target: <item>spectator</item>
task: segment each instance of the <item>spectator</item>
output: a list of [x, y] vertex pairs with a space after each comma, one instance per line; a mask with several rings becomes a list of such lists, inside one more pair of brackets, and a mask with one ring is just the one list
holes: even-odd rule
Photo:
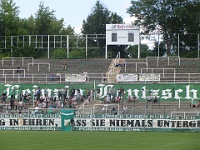
[[68, 90], [69, 89], [65, 88], [63, 96], [64, 97], [64, 101], [68, 100], [67, 99], [67, 96]]
[[74, 129], [75, 123], [74, 118], [71, 118], [70, 121], [72, 128], [73, 131]]
[[152, 95], [149, 95], [147, 98], [147, 102], [152, 102]]
[[200, 99], [196, 104], [196, 108], [198, 108], [200, 105]]
[[56, 76], [59, 81], [61, 77], [61, 74], [59, 73], [57, 73]]
[[48, 96], [47, 86], [44, 91], [44, 95], [46, 99]]
[[6, 92], [8, 91], [4, 90], [3, 94], [2, 92], [2, 98], [1, 96], [2, 102], [6, 103], [7, 93]]
[[116, 67], [121, 67], [121, 64], [119, 63], [114, 66]]
[[124, 64], [124, 67], [128, 67], [127, 60]]
[[83, 93], [83, 97], [85, 100], [86, 96], [86, 88], [84, 88], [82, 92]]
[[114, 66], [116, 67], [120, 67], [124, 66], [124, 61], [123, 60], [119, 60], [119, 63]]
[[64, 70], [66, 70], [66, 63], [63, 63], [62, 68]]
[[112, 100], [112, 88], [109, 88], [108, 91], [108, 95], [110, 100]]
[[90, 100], [94, 100], [94, 89], [90, 89]]
[[46, 108], [47, 106], [47, 105], [46, 101], [43, 101], [42, 104], [42, 108]]
[[102, 108], [102, 112], [105, 112], [106, 111], [104, 105]]
[[11, 95], [10, 104], [11, 110], [14, 110], [15, 103], [14, 105], [15, 102], [14, 97], [15, 96]]
[[19, 101], [20, 100], [16, 100], [14, 103], [15, 109], [17, 110], [18, 109]]
[[111, 110], [111, 111], [115, 111], [115, 106], [113, 106]]
[[103, 74], [103, 83], [106, 83], [106, 74]]
[[20, 67], [18, 65], [16, 72], [16, 73], [20, 73]]
[[128, 97], [128, 102], [136, 102], [137, 100], [137, 98], [134, 94], [133, 98], [130, 94]]
[[61, 100], [63, 96], [63, 92], [61, 88], [58, 88], [58, 100]]
[[119, 89], [118, 90], [118, 97], [120, 97], [121, 99], [122, 93], [122, 88], [121, 88]]
[[81, 99], [80, 89], [77, 89], [77, 92], [76, 99], [78, 103], [82, 100]]
[[120, 104], [120, 96], [118, 96], [115, 98], [115, 102], [118, 103], [119, 102]]
[[71, 90], [71, 95], [69, 96], [74, 97], [75, 93], [75, 90], [73, 86]]
[[191, 104], [190, 102], [190, 107], [195, 108], [195, 107], [198, 108], [200, 103], [199, 104], [200, 101], [196, 102], [193, 98]]
[[109, 95], [105, 96], [103, 100], [104, 104], [106, 103], [110, 103], [109, 96], [107, 96]]
[[111, 110], [111, 114], [112, 114], [116, 115], [117, 113], [114, 105]]
[[157, 103], [158, 102], [158, 98], [159, 97], [155, 96], [153, 102], [153, 103]]
[[97, 89], [96, 94], [98, 95], [96, 95], [98, 99], [100, 95], [100, 89]]
[[88, 80], [88, 73], [87, 72], [83, 72], [83, 74], [85, 77], [85, 82], [89, 81]]
[[121, 101], [122, 99], [123, 101], [124, 95], [124, 89], [121, 87], [118, 91], [118, 95]]
[[125, 104], [123, 107], [123, 113], [126, 113], [127, 111], [127, 106]]
[[20, 100], [18, 104], [19, 112], [20, 114], [22, 110], [24, 105], [22, 100]]
[[116, 93], [116, 89], [113, 87], [112, 86], [111, 93], [112, 97], [112, 101], [115, 102]]
[[133, 100], [131, 96], [132, 95], [128, 95], [128, 102], [132, 102]]
[[54, 81], [55, 75], [53, 71], [51, 73], [51, 81]]
[[133, 97], [133, 102], [137, 102], [138, 100], [135, 94]]
[[35, 88], [33, 93], [34, 95], [34, 100], [38, 99], [37, 98], [37, 90]]
[[39, 107], [37, 105], [35, 108], [35, 114], [38, 114], [39, 112]]
[[41, 91], [40, 87], [38, 87], [37, 94], [37, 100], [40, 101]]

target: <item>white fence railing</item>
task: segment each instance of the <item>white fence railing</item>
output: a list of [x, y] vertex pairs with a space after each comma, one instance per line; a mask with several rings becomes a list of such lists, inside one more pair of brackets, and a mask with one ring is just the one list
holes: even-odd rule
[[172, 111], [171, 114], [171, 118], [176, 119], [195, 119], [195, 116], [200, 116], [200, 111]]
[[[179, 66], [181, 62], [181, 60], [179, 56], [170, 56], [168, 57], [146, 57], [146, 63], [148, 64], [150, 59], [156, 59], [157, 66], [159, 66], [159, 61], [162, 60], [166, 60], [167, 58], [167, 63], [169, 67], [170, 63], [170, 60], [173, 59], [177, 59], [178, 61]], [[171, 62], [175, 62], [173, 61], [175, 60], [171, 61]]]
[[30, 69], [29, 70], [31, 64], [33, 67], [33, 65], [37, 65], [37, 69], [39, 73], [40, 69], [40, 66], [43, 65], [48, 66], [48, 71], [50, 71], [50, 63], [28, 63], [28, 73]]
[[[172, 70], [173, 72], [172, 72], [174, 74], [174, 79], [175, 79], [175, 73], [176, 73], [176, 69], [175, 68], [141, 68], [141, 74], [143, 74], [144, 72], [143, 70], [146, 70], [149, 73], [148, 70], [151, 70], [151, 73], [154, 74], [154, 73], [158, 73], [158, 72], [155, 72], [155, 71], [161, 71], [162, 74], [163, 75], [163, 78], [165, 76], [165, 72], [167, 72], [166, 70]], [[160, 72], [159, 73], [160, 73]]]
[[[15, 61], [21, 61], [21, 66], [24, 66], [25, 60], [30, 60], [32, 64], [34, 62], [34, 58], [32, 57], [3, 57], [2, 60], [2, 66], [6, 65], [6, 61], [7, 62], [9, 66], [11, 61], [11, 65], [14, 66], [15, 65]], [[18, 65], [20, 65], [19, 63]]]
[[23, 76], [25, 79], [25, 73], [26, 75], [25, 70], [26, 69], [0, 69], [0, 72], [3, 77], [5, 77], [6, 74], [9, 74], [5, 72], [10, 72], [11, 70], [12, 74], [10, 74], [14, 77], [13, 78], [17, 75], [19, 74], [17, 73], [23, 72]]

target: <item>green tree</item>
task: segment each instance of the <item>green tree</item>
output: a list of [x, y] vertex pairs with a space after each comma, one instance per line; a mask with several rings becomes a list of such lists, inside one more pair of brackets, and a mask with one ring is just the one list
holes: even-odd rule
[[39, 52], [32, 46], [25, 45], [24, 47], [19, 47], [14, 49], [13, 52], [13, 56], [18, 57], [31, 57], [38, 58], [39, 54]]
[[[149, 50], [148, 45], [144, 44], [141, 44], [140, 47], [140, 57], [143, 58], [150, 56], [155, 56], [155, 52], [151, 50]], [[130, 46], [127, 48], [127, 52], [130, 58], [138, 58], [138, 46], [136, 45], [132, 45], [134, 46]]]
[[116, 24], [123, 23], [123, 18], [121, 16], [117, 15], [118, 14], [113, 12], [110, 14], [110, 18], [109, 19], [111, 24]]
[[[0, 43], [2, 43], [1, 47], [0, 45], [1, 51], [1, 55], [4, 56], [9, 56], [13, 54], [10, 54], [11, 49], [10, 44], [12, 34], [13, 35], [18, 35], [19, 21], [19, 16], [18, 18], [19, 12], [18, 7], [16, 5], [13, 1], [14, 0], [1, 0], [0, 3], [0, 36], [1, 36], [5, 36], [3, 38], [1, 37], [0, 39]], [[6, 44], [6, 48], [5, 46]]]
[[19, 35], [35, 35], [36, 30], [35, 27], [35, 19], [32, 15], [27, 19], [20, 19], [20, 23], [19, 32], [18, 30]]
[[161, 42], [159, 45], [159, 48], [158, 45], [158, 41], [157, 43], [156, 41], [155, 46], [153, 50], [154, 56], [156, 56], [157, 58], [158, 54], [158, 50], [159, 52], [159, 57], [162, 56], [166, 55], [166, 48], [165, 43]]
[[101, 1], [97, 1], [95, 5], [92, 10], [92, 13], [88, 16], [86, 20], [83, 20], [83, 28], [82, 33], [85, 34], [105, 34], [106, 30], [105, 32], [106, 24], [110, 22], [109, 18], [110, 14], [110, 11], [99, 2]]
[[[85, 34], [105, 34], [106, 32], [106, 24], [117, 23], [123, 23], [123, 21], [122, 17], [118, 16], [117, 14], [110, 11], [102, 4], [101, 4], [99, 0], [98, 0], [93, 8], [91, 13], [87, 18], [86, 20], [83, 20], [83, 24], [82, 33]], [[92, 53], [95, 55], [90, 55], [90, 57], [104, 57], [105, 55], [105, 43], [106, 45], [105, 39], [98, 39], [90, 38], [92, 39], [88, 39], [88, 47], [93, 47], [97, 46], [100, 48], [98, 49], [92, 49], [93, 51], [97, 51]]]
[[1, 23], [0, 28], [0, 35], [3, 36], [17, 35], [18, 34], [18, 30], [19, 20], [18, 14], [19, 16], [19, 7], [17, 7], [15, 3], [14, 4], [13, 0], [1, 0], [0, 3], [0, 25]]
[[64, 20], [63, 19], [59, 20], [58, 21], [56, 17], [55, 16], [55, 11], [53, 10], [51, 10], [51, 12], [49, 7], [45, 7], [44, 5], [45, 4], [41, 2], [39, 6], [39, 10], [37, 11], [35, 20], [36, 34], [39, 35], [50, 35], [59, 34], [61, 31], [64, 25], [63, 24]]
[[68, 27], [63, 27], [59, 33], [61, 35], [74, 35], [75, 33], [74, 28], [71, 27], [71, 25], [66, 26]]
[[198, 42], [197, 39], [197, 34], [199, 34], [200, 28], [200, 1], [194, 1], [186, 3], [183, 9], [177, 10], [177, 13], [176, 13], [179, 18], [183, 18], [180, 21], [181, 27], [182, 27], [180, 32], [179, 39], [180, 55], [186, 57], [196, 57], [198, 56], [197, 51]]
[[[148, 33], [157, 30], [162, 34], [163, 34], [166, 47], [167, 51], [167, 55], [170, 55], [172, 53], [176, 53], [177, 45], [177, 34], [181, 33], [188, 34], [191, 30], [192, 29], [199, 25], [199, 10], [200, 12], [199, 5], [200, 1], [198, 0], [184, 0], [186, 1], [178, 0], [141, 0], [135, 1], [131, 0], [131, 6], [129, 7], [127, 11], [131, 16], [135, 16], [137, 19], [135, 23], [136, 25], [140, 25], [144, 31], [144, 33]], [[182, 39], [181, 43], [187, 43], [187, 39]], [[193, 25], [189, 20], [193, 18], [195, 20]], [[196, 11], [195, 13], [193, 12]]]

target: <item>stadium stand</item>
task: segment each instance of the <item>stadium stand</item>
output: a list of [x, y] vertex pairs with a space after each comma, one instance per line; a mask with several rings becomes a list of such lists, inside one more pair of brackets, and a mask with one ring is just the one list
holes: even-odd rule
[[[65, 83], [65, 74], [81, 74], [87, 72], [89, 76], [88, 82], [95, 80], [99, 83], [103, 82], [102, 78], [104, 74], [106, 74], [106, 78], [110, 77], [109, 71], [112, 70], [112, 75], [111, 80], [109, 80], [110, 83], [116, 82], [116, 80], [112, 80], [118, 73], [135, 73], [140, 74], [141, 72], [146, 73], [159, 73], [161, 78], [160, 79], [160, 83], [186, 83], [184, 82], [191, 83], [199, 82], [199, 69], [200, 61], [199, 59], [173, 58], [156, 58], [136, 59], [57, 59], [53, 60], [43, 59], [30, 59], [14, 58], [11, 60], [1, 60], [0, 79], [1, 84], [2, 83]], [[123, 114], [123, 106], [127, 104], [127, 114], [160, 114], [171, 115], [171, 111], [190, 111], [199, 110], [199, 108], [189, 108], [189, 101], [184, 101], [179, 104], [178, 100], [170, 101], [171, 102], [162, 100], [155, 103], [147, 103], [146, 101], [130, 102], [124, 100], [117, 104], [113, 103], [109, 104], [109, 109], [110, 110], [113, 104], [119, 105], [118, 113]], [[95, 104], [95, 112], [102, 113], [102, 108], [105, 104], [98, 100], [94, 101], [83, 102], [79, 104], [77, 108], [81, 107], [82, 109], [78, 110], [90, 114], [93, 109]], [[51, 74], [52, 70], [55, 73], [61, 73], [61, 80], [51, 81]], [[1, 102], [0, 107], [0, 112], [8, 111], [8, 104]], [[121, 61], [126, 62], [126, 66], [116, 67], [116, 65]], [[23, 72], [17, 73], [17, 67], [21, 67], [19, 68], [26, 71], [24, 76]], [[27, 112], [26, 106], [24, 107], [22, 112]], [[66, 69], [61, 66], [66, 62]], [[33, 107], [32, 102], [28, 107]], [[136, 84], [138, 82], [133, 82]], [[106, 113], [111, 113], [110, 111]], [[114, 68], [113, 70], [110, 68]]]

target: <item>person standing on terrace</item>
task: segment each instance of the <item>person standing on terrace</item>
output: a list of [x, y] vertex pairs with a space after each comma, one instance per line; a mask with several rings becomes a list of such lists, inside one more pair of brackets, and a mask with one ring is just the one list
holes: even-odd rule
[[103, 74], [103, 83], [106, 83], [106, 74]]
[[55, 75], [53, 71], [51, 73], [51, 81], [54, 81]]
[[64, 70], [66, 70], [66, 63], [63, 63], [62, 68]]

